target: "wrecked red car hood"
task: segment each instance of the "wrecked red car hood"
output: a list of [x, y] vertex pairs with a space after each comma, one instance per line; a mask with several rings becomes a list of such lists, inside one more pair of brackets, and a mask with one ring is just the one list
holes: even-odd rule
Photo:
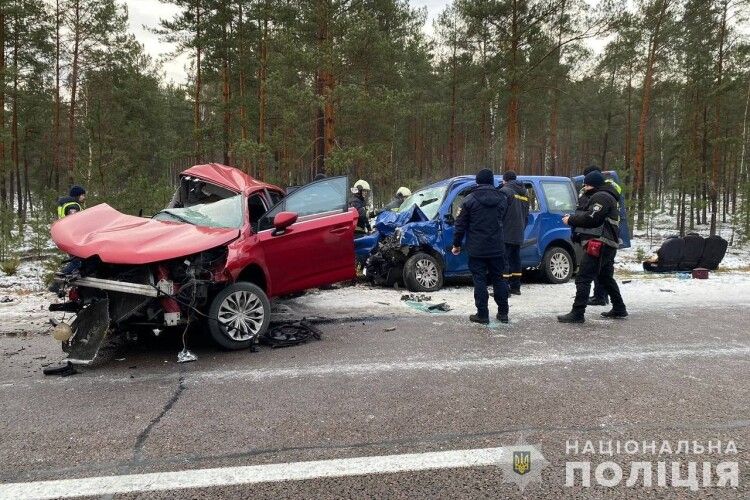
[[103, 262], [115, 264], [146, 264], [186, 256], [226, 244], [239, 236], [239, 229], [211, 228], [188, 224], [161, 221], [123, 214], [106, 204], [101, 204], [66, 217], [53, 224], [51, 231], [53, 241], [62, 251], [80, 258], [87, 258], [97, 255]]

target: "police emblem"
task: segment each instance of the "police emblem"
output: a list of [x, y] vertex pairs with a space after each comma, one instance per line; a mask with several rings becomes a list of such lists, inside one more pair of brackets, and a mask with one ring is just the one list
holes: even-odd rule
[[531, 467], [531, 451], [513, 451], [513, 471], [520, 475], [523, 475], [530, 471]]

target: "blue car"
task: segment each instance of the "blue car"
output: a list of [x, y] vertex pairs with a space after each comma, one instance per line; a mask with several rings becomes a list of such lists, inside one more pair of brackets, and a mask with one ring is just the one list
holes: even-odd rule
[[[451, 252], [455, 218], [463, 200], [476, 185], [475, 176], [460, 176], [437, 182], [413, 193], [400, 207], [398, 212], [382, 212], [375, 221], [375, 233], [355, 239], [356, 255], [366, 275], [373, 283], [390, 286], [401, 281], [410, 291], [429, 292], [441, 289], [446, 277], [470, 276], [466, 251], [455, 257]], [[548, 176], [518, 176], [529, 191], [530, 209], [521, 253], [522, 267], [529, 269], [539, 269], [550, 283], [565, 283], [575, 274], [580, 257], [580, 246], [571, 243], [571, 229], [562, 223], [562, 215], [576, 211], [577, 191], [571, 178]], [[502, 182], [501, 176], [495, 176], [495, 186]]]

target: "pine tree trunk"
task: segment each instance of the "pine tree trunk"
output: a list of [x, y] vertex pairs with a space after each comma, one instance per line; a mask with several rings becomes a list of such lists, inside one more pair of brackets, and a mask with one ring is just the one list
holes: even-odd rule
[[226, 31], [227, 29], [225, 21], [223, 28], [224, 54], [222, 60], [222, 93], [223, 115], [223, 161], [225, 165], [231, 166], [230, 151], [231, 119], [230, 97], [231, 99], [230, 80], [229, 55], [229, 44]]
[[19, 68], [18, 64], [19, 32], [18, 19], [16, 18], [13, 41], [13, 97], [11, 125], [11, 155], [16, 178], [17, 212], [21, 216], [23, 213], [24, 201], [19, 156], [18, 112], [18, 103], [19, 97], [18, 88]]
[[202, 49], [201, 30], [201, 19], [202, 13], [200, 4], [200, 0], [197, 0], [195, 9], [196, 11], [195, 23], [196, 29], [195, 46], [196, 54], [196, 71], [194, 95], [194, 150], [196, 163], [201, 163], [203, 154], [202, 149], [201, 110], [202, 75], [201, 66]]
[[503, 166], [505, 170], [514, 169], [518, 169], [518, 165], [520, 157], [519, 152], [519, 105], [521, 85], [518, 79], [518, 62], [520, 38], [518, 20], [520, 14], [519, 9], [518, 0], [512, 0], [511, 25], [511, 66], [509, 69], [510, 76], [509, 93], [509, 99], [507, 109], [506, 141], [505, 146], [504, 162]]
[[721, 96], [721, 89], [724, 65], [724, 45], [726, 34], [726, 24], [728, 0], [723, 0], [722, 5], [722, 16], [719, 33], [719, 48], [718, 57], [716, 65], [716, 89], [714, 93], [714, 130], [712, 135], [714, 139], [711, 150], [711, 180], [710, 193], [711, 207], [710, 236], [716, 235], [717, 229], [718, 196], [719, 192], [719, 169], [721, 150], [720, 144], [721, 136], [722, 105]]
[[5, 74], [6, 70], [5, 57], [5, 16], [4, 11], [0, 8], [0, 211], [7, 206], [7, 196], [5, 162]]
[[60, 31], [62, 14], [60, 4], [60, 0], [56, 0], [55, 17], [55, 89], [53, 117], [53, 130], [52, 134], [53, 146], [53, 186], [55, 190], [60, 190], [61, 152], [61, 99], [60, 94], [61, 52], [60, 48], [61, 42], [61, 36]]
[[68, 185], [74, 184], [76, 160], [76, 143], [75, 139], [76, 119], [76, 108], [77, 88], [79, 72], [80, 44], [82, 35], [80, 22], [81, 8], [79, 0], [75, 0], [73, 4], [73, 10], [75, 18], [73, 29], [74, 43], [73, 41], [72, 64], [70, 77], [71, 83], [71, 87], [69, 113], [68, 148], [67, 175]]
[[[245, 91], [246, 79], [245, 75], [244, 36], [245, 31], [243, 9], [243, 2], [239, 2], [238, 21], [238, 56], [239, 88], [240, 135], [243, 144], [246, 144], [248, 139], [247, 112], [247, 108], [245, 100]], [[251, 174], [250, 169], [250, 164], [244, 154], [241, 159], [241, 167], [244, 172]]]
[[265, 142], [267, 91], [268, 39], [268, 25], [267, 12], [264, 12], [263, 26], [260, 31], [259, 49], [258, 86], [258, 113], [259, 117], [258, 130], [258, 143], [261, 148], [261, 153], [258, 162], [258, 174], [261, 179], [265, 179], [265, 153], [263, 149]]
[[662, 26], [671, 0], [662, 0], [655, 25], [650, 37], [648, 54], [643, 86], [642, 104], [637, 137], [635, 161], [635, 189], [637, 197], [637, 223], [638, 229], [642, 228], [644, 220], [645, 200], [646, 196], [645, 189], [645, 137], [650, 109], [655, 67], [656, 56], [660, 46], [659, 42]]
[[455, 174], [456, 126], [456, 102], [457, 80], [457, 63], [456, 58], [457, 48], [454, 40], [453, 46], [451, 89], [450, 115], [450, 119], [448, 145], [448, 176], [452, 178]]

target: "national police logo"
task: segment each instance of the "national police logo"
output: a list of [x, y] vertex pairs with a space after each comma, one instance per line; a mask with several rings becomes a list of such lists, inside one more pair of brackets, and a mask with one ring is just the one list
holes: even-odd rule
[[520, 475], [524, 475], [531, 470], [531, 451], [513, 451], [513, 471]]

